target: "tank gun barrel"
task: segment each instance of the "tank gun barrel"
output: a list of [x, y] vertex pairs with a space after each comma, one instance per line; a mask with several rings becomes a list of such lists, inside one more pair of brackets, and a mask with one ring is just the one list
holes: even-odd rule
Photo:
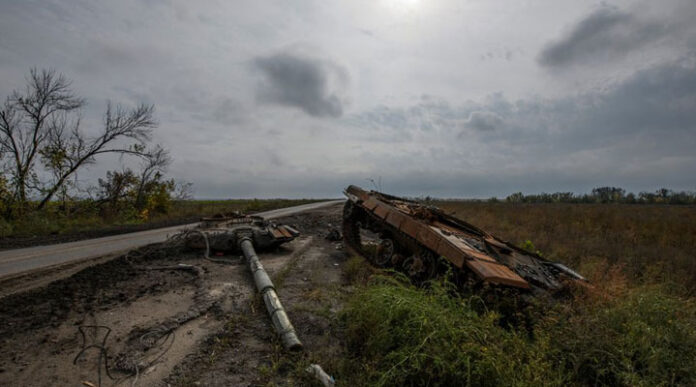
[[287, 315], [278, 296], [274, 286], [271, 280], [260, 261], [255, 251], [251, 237], [246, 236], [241, 238], [240, 247], [248, 263], [254, 279], [257, 289], [262, 296], [274, 328], [276, 332], [280, 337], [284, 347], [289, 350], [302, 350], [302, 344], [298, 338], [296, 332]]

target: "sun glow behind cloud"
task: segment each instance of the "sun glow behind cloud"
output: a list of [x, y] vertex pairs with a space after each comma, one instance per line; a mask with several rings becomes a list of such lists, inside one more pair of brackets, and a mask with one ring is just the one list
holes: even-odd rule
[[420, 7], [422, 0], [384, 0], [383, 2], [384, 6], [388, 8], [393, 12], [399, 14], [406, 14], [418, 11]]

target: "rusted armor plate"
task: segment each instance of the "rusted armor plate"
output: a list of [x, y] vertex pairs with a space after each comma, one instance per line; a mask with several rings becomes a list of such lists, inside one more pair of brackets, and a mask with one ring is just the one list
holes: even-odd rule
[[437, 256], [443, 257], [456, 267], [470, 270], [483, 281], [526, 289], [530, 287], [530, 280], [537, 286], [553, 289], [561, 287], [560, 276], [569, 276], [576, 280], [585, 280], [580, 275], [562, 265], [547, 260], [535, 254], [509, 244], [470, 224], [446, 214], [434, 207], [374, 191], [367, 191], [355, 186], [349, 186], [345, 191], [350, 201], [366, 211], [393, 229], [407, 236]]

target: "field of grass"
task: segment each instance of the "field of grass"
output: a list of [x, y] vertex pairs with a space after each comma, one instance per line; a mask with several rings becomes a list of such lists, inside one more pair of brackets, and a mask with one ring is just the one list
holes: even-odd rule
[[446, 278], [435, 282], [425, 289], [412, 287], [405, 279], [390, 273], [371, 275], [362, 271], [359, 257], [347, 266], [348, 274], [359, 286], [348, 301], [337, 328], [345, 340], [345, 360], [335, 363], [337, 378], [351, 381], [350, 385], [427, 385], [596, 386], [694, 386], [696, 381], [696, 213], [692, 207], [573, 204], [524, 204], [456, 202], [435, 202], [439, 207], [514, 243], [539, 251], [545, 257], [567, 263], [589, 278], [593, 286], [576, 288], [564, 299], [540, 300], [525, 304], [518, 312], [524, 317], [515, 321], [501, 318], [507, 306], [474, 295], [455, 292]]
[[46, 211], [31, 213], [10, 222], [0, 218], [0, 238], [20, 238], [75, 234], [88, 232], [93, 233], [103, 231], [107, 233], [111, 230], [136, 229], [194, 221], [200, 217], [235, 211], [240, 211], [244, 213], [251, 213], [304, 204], [319, 201], [315, 199], [232, 199], [228, 200], [200, 200], [174, 201], [166, 213], [154, 214], [146, 219], [142, 218], [135, 213], [120, 213], [107, 217], [103, 216], [89, 203], [74, 203], [72, 209], [68, 214], [58, 209], [57, 203], [52, 203]]
[[680, 288], [688, 296], [696, 295], [696, 215], [696, 206], [605, 204], [525, 204], [454, 202], [434, 202], [438, 207], [513, 243], [522, 246], [529, 242], [546, 258], [563, 262], [577, 269], [596, 283], [601, 282], [609, 267], [617, 266], [632, 285], [645, 284], [664, 284]]

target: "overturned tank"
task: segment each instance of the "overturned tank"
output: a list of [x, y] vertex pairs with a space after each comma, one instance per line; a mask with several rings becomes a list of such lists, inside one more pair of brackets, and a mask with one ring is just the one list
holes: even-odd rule
[[348, 199], [345, 204], [343, 214], [343, 232], [345, 244], [353, 251], [365, 257], [376, 266], [397, 268], [416, 281], [426, 281], [453, 267], [457, 282], [479, 284], [484, 283], [521, 289], [540, 290], [558, 290], [564, 287], [568, 281], [586, 281], [581, 275], [560, 263], [547, 260], [538, 255], [519, 248], [494, 236], [475, 226], [447, 214], [435, 207], [375, 191], [367, 191], [351, 184], [344, 192]]

